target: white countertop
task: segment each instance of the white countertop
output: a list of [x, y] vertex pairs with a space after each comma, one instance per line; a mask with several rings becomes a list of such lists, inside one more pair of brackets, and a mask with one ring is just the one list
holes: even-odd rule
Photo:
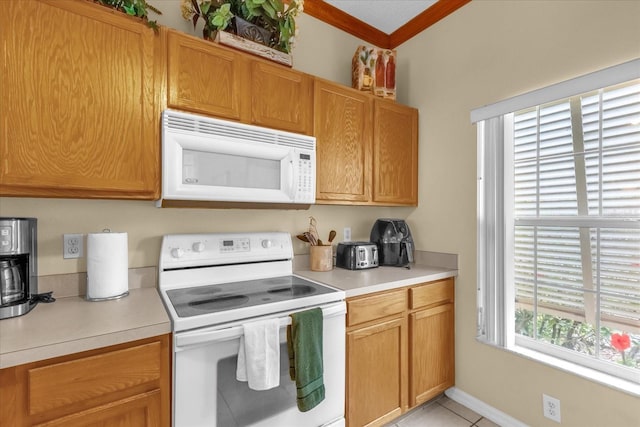
[[127, 297], [115, 300], [96, 302], [90, 302], [81, 297], [71, 297], [59, 298], [53, 303], [46, 304], [40, 303], [30, 312], [22, 316], [0, 320], [0, 369], [45, 359], [164, 334], [171, 332], [171, 324], [156, 288], [133, 288]]
[[400, 287], [457, 276], [458, 269], [412, 264], [410, 269], [399, 267], [380, 267], [362, 270], [349, 270], [338, 268], [325, 272], [309, 271], [308, 266], [296, 269], [295, 274], [345, 291], [347, 298], [370, 293], [388, 290]]

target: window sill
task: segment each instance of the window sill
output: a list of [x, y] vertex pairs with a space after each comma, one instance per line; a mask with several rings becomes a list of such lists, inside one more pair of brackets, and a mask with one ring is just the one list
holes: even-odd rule
[[507, 348], [495, 345], [478, 338], [479, 342], [489, 345], [493, 347], [513, 353], [533, 361], [541, 363], [600, 384], [635, 397], [640, 397], [640, 384], [625, 380], [621, 378], [589, 368], [533, 350], [519, 346], [515, 346]]

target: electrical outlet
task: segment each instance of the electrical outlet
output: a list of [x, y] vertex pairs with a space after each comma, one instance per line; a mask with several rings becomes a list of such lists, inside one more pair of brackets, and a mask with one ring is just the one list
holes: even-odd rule
[[63, 258], [67, 259], [74, 258], [81, 258], [83, 255], [83, 234], [63, 234]]
[[346, 242], [350, 242], [351, 240], [351, 228], [349, 227], [345, 227], [343, 230], [343, 241]]
[[545, 417], [557, 422], [561, 424], [561, 413], [560, 400], [550, 396], [544, 394], [542, 395], [543, 407], [543, 413]]

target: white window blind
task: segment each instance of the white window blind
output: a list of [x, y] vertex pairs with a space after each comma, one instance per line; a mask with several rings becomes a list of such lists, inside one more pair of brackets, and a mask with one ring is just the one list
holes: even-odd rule
[[[575, 93], [576, 82], [567, 82], [527, 94], [472, 112], [474, 119], [500, 109], [501, 115], [478, 122], [478, 338], [504, 347], [525, 346], [640, 383], [640, 80], [628, 80], [640, 78], [640, 59], [626, 64], [588, 75], [591, 86], [585, 93]], [[512, 111], [504, 111], [505, 106], [522, 106], [543, 98], [548, 102]], [[623, 350], [615, 335], [631, 338]], [[562, 99], [549, 99], [554, 92], [571, 95]], [[605, 87], [595, 86], [599, 80], [611, 85]], [[585, 80], [583, 76], [577, 80], [583, 90]]]

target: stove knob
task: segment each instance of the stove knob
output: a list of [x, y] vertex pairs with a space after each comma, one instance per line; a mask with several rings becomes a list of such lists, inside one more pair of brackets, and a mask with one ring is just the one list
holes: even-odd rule
[[203, 251], [205, 247], [204, 243], [200, 242], [195, 242], [194, 244], [193, 242], [192, 248], [194, 252], [198, 252], [198, 253]]
[[270, 248], [272, 245], [272, 241], [267, 239], [266, 240], [262, 240], [261, 244], [263, 248]]
[[181, 258], [184, 254], [184, 250], [180, 248], [174, 248], [171, 250], [171, 254], [173, 258]]

